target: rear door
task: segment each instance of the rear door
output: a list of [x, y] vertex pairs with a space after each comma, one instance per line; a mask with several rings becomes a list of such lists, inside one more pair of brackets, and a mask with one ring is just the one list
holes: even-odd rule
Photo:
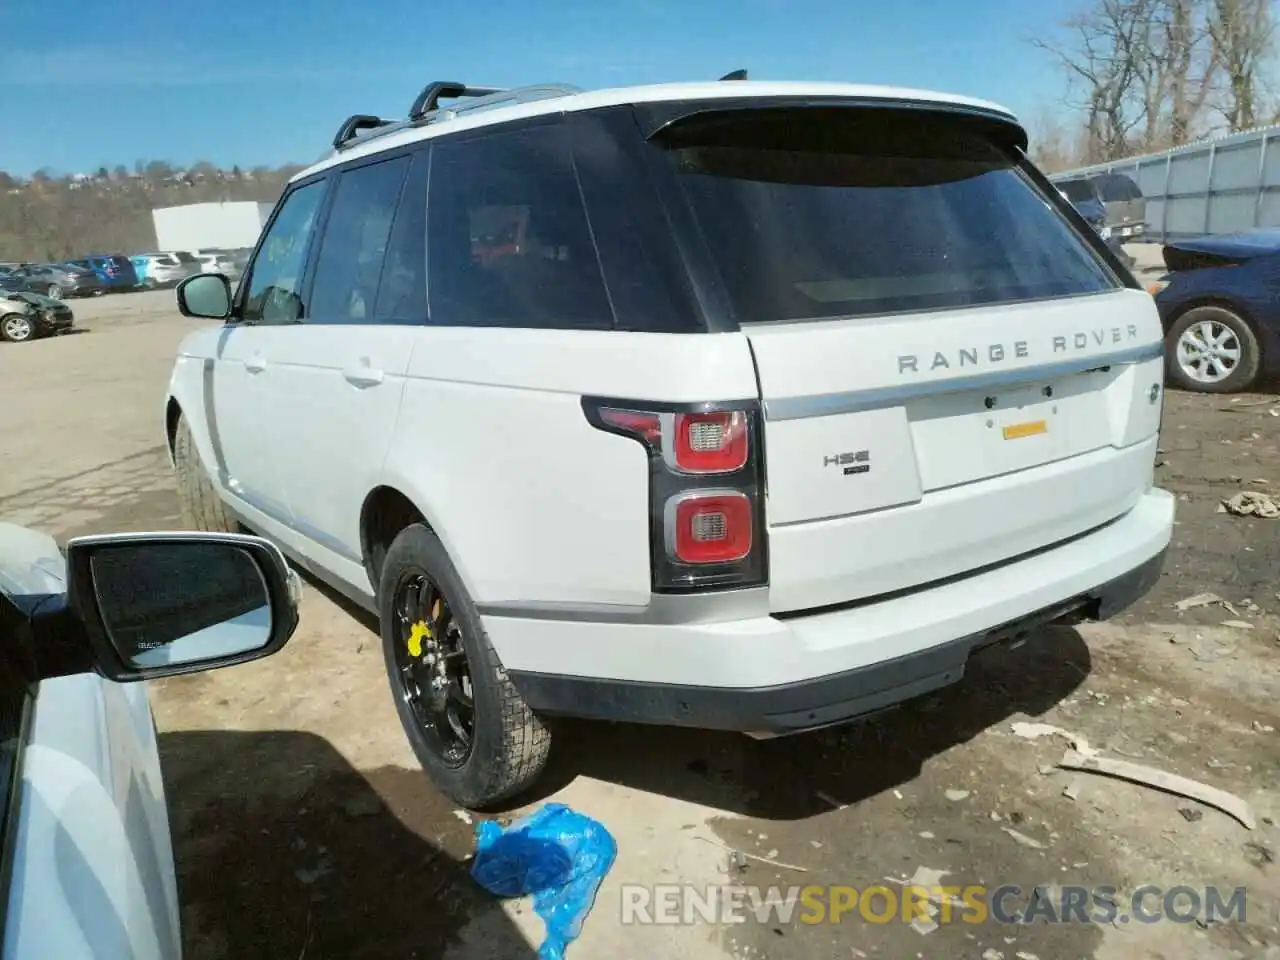
[[772, 597], [777, 611], [820, 606], [910, 587], [1038, 549], [1120, 515], [1135, 502], [1150, 474], [1150, 456], [1138, 442], [1153, 444], [1160, 414], [1146, 392], [1160, 381], [1161, 326], [1149, 296], [1126, 288], [1021, 168], [1013, 150], [998, 145], [975, 123], [933, 115], [848, 108], [839, 120], [812, 110], [697, 121], [667, 144], [669, 159], [754, 354], [764, 404]]
[[286, 497], [296, 530], [335, 556], [320, 557], [328, 569], [339, 568], [358, 584], [364, 579], [359, 518], [365, 497], [376, 486], [395, 425], [416, 328], [426, 320], [425, 247], [426, 192], [429, 152], [420, 149], [416, 154], [402, 153], [345, 169], [336, 176], [333, 199], [318, 244], [305, 324], [280, 334], [287, 344], [271, 380], [271, 403], [285, 429], [276, 439]]

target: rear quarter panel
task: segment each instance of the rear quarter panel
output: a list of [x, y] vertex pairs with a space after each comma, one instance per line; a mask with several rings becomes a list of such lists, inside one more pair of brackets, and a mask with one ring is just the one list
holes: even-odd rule
[[741, 334], [666, 335], [641, 333], [437, 327], [419, 329], [411, 360], [401, 410], [384, 469], [384, 481], [413, 500], [437, 532], [476, 602], [571, 602], [645, 604], [650, 597], [647, 456], [639, 442], [592, 428], [580, 406], [583, 395], [683, 402], [757, 398], [757, 384], [747, 339]]

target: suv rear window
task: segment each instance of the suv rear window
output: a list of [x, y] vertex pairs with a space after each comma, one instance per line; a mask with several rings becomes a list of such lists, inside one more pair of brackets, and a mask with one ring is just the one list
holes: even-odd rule
[[1016, 158], [981, 135], [970, 123], [920, 115], [847, 109], [839, 110], [759, 110], [751, 116], [692, 121], [693, 129], [669, 146], [671, 159], [742, 323], [845, 317], [1004, 303], [1096, 293], [1119, 285], [1084, 241], [1019, 170]]
[[1099, 192], [1104, 202], [1115, 202], [1142, 199], [1143, 195], [1135, 182], [1128, 176], [1121, 174], [1105, 174], [1097, 177], [1095, 181]]
[[1076, 179], [1060, 182], [1055, 185], [1074, 203], [1080, 203], [1098, 200], [1094, 187], [1087, 179]]

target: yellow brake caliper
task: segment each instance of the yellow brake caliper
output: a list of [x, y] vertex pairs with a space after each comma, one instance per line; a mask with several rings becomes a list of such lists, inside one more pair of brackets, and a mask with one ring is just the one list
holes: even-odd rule
[[418, 658], [423, 655], [423, 640], [431, 638], [431, 632], [425, 621], [418, 621], [412, 625], [407, 644], [407, 648], [411, 657]]

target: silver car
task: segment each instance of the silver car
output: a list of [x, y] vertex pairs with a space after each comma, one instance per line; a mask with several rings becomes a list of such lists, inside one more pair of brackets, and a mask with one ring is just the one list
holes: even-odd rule
[[187, 277], [201, 272], [200, 263], [193, 257], [186, 261], [180, 254], [162, 252], [135, 255], [131, 260], [138, 274], [140, 285], [149, 289], [175, 286], [179, 282]]
[[203, 252], [195, 255], [201, 266], [201, 272], [208, 273], [219, 273], [233, 280], [238, 279], [241, 272], [240, 264], [234, 254], [223, 252]]

